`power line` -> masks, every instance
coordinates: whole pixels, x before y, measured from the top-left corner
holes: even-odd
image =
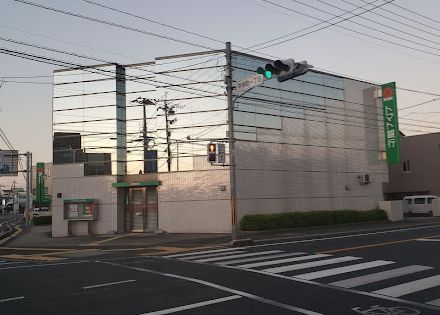
[[[346,14],[346,13],[336,16],[332,17],[332,18],[302,29],[274,39],[257,44],[250,47],[252,48],[265,45],[290,36],[307,30],[315,27],[320,25],[328,23],[329,24],[325,26],[302,35],[300,37],[311,34],[313,33],[340,23],[375,9],[388,3],[388,2],[380,5],[351,16],[349,17],[333,23],[331,21],[337,18],[340,18]],[[348,13],[352,13],[357,10],[363,8],[368,5],[366,5],[356,7],[354,10],[353,10]],[[271,46],[265,46],[258,49],[263,49]],[[371,4],[378,1],[377,0],[367,4]],[[264,1],[272,4],[274,3],[268,1]],[[276,45],[282,43],[282,42],[275,44]],[[291,40],[293,39],[288,39]]]
[[[29,5],[67,15],[72,16],[91,21],[96,22],[123,29],[132,31],[146,35],[152,36],[177,42],[192,46],[206,49],[210,50],[214,50],[213,48],[203,45],[186,41],[184,40],[178,39],[164,35],[159,34],[147,31],[132,27],[127,26],[109,21],[104,20],[87,16],[84,15],[47,6],[30,1],[22,0],[13,0],[20,3]]]

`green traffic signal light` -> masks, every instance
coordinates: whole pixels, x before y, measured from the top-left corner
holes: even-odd
[[[261,67],[258,67],[256,72],[264,76],[265,78],[270,79],[272,78],[272,72]]]

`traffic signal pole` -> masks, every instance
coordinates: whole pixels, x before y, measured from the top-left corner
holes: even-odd
[[[226,69],[225,76],[227,93],[228,109],[228,129],[229,151],[230,177],[230,194],[231,216],[231,233],[232,241],[235,241],[237,238],[237,218],[236,195],[236,174],[235,151],[234,124],[233,115],[234,107],[233,100],[233,96],[232,63],[232,56],[231,43],[226,41]]]

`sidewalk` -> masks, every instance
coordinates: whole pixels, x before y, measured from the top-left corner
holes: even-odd
[[[6,246],[8,248],[42,248],[65,249],[79,248],[114,249],[121,249],[125,248],[129,249],[144,248],[154,246],[171,246],[186,247],[215,246],[228,245],[231,240],[230,234],[192,234],[184,233],[180,234],[168,233],[157,234],[151,233],[126,233],[109,235],[51,238],[51,226],[46,226],[34,226],[26,228],[19,236],[9,242]],[[250,232],[243,232],[238,236],[241,238],[251,238],[257,243],[280,239],[296,239],[316,237],[322,235],[352,233],[376,230],[388,230],[399,229],[409,227],[440,224],[440,217],[415,217],[413,218],[406,218],[401,222],[396,222],[392,223],[383,221],[379,222],[362,223],[341,225],[321,226],[272,231]]]

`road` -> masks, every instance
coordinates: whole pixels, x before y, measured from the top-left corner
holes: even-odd
[[[440,223],[429,225],[348,233],[337,233],[300,239],[288,235],[274,239],[261,239],[253,246],[242,248],[214,248],[174,254],[151,255],[140,250],[122,250],[97,253],[93,251],[68,251],[64,253],[47,255],[52,261],[33,261],[9,258],[0,258],[0,314],[230,314],[327,314],[331,315],[356,314],[440,314]]]

